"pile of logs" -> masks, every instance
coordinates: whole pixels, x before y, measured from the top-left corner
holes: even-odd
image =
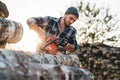
[[[86,69],[83,69],[79,67],[79,60],[77,56],[75,55],[65,55],[59,54],[61,55],[57,55],[43,54],[39,54],[29,55],[29,52],[17,51],[8,50],[4,49],[0,49],[0,80],[94,80],[94,76],[91,72]]]
[[[90,76],[92,76],[91,74],[85,72],[89,72],[83,69],[73,67],[60,65],[58,67],[57,65],[43,64],[27,63],[17,63],[4,61],[0,61],[0,80],[93,80]],[[91,75],[89,76],[87,75]]]
[[[100,43],[97,43],[93,44],[86,44],[80,45],[80,47],[77,53],[78,56],[81,63],[81,68],[87,69],[91,71],[94,75],[95,76],[95,80],[120,80],[120,75],[119,77],[120,73],[120,48],[113,47]]]

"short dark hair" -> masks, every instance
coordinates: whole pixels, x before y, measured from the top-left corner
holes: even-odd
[[[77,9],[78,8],[76,8],[72,6],[70,7],[66,10],[65,14],[72,14],[76,16],[78,19],[79,17],[79,13]]]

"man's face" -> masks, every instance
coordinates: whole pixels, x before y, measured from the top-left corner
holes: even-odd
[[[75,15],[71,14],[65,14],[64,19],[64,23],[67,27],[68,26],[72,24],[78,19]]]

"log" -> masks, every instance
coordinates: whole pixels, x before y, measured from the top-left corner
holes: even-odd
[[[69,55],[65,54],[67,55],[61,54],[56,55],[46,54],[48,53],[44,54],[36,54],[32,53],[34,55],[29,55],[32,54],[30,52],[18,51],[12,50],[0,49],[0,60],[8,61],[13,62],[18,62],[16,63],[21,62],[31,62],[39,64],[48,64],[61,65],[65,65],[69,66],[80,67],[80,65],[78,64],[80,64],[78,56],[74,54]]]
[[[0,75],[0,80],[94,80],[94,77],[92,73],[87,70],[82,69],[69,66],[59,65],[61,66],[57,65],[45,64],[27,63],[17,63],[5,61],[0,61],[0,73],[1,77]]]
[[[0,41],[5,41],[9,43],[15,43],[19,41],[20,41],[21,37],[22,39],[23,31],[23,27],[21,23],[11,20],[5,19],[0,18]]]
[[[0,17],[3,18],[7,18],[9,15],[9,11],[5,3],[4,3],[0,1]]]
[[[29,52],[20,51],[8,50],[4,49],[0,49],[0,80],[94,80],[94,76],[89,70],[80,68],[79,66],[74,66],[73,64],[75,63],[80,64],[76,62],[79,61],[77,56],[72,54],[73,55],[60,55],[42,54],[36,54],[30,55]]]
[[[112,47],[112,46],[101,43],[93,43],[91,44],[87,43],[89,44],[84,44],[79,46],[79,50],[76,52],[79,58],[79,60],[81,64],[81,68],[84,68],[89,70],[94,74],[95,78],[95,80],[115,80],[115,79],[119,80],[120,78],[120,56],[119,58],[120,54],[120,48],[118,47]]]
[[[5,48],[7,42],[8,43],[16,43],[20,41],[23,35],[23,27],[21,23],[11,20],[0,18],[0,48]]]

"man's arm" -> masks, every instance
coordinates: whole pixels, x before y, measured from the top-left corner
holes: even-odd
[[[76,51],[75,50],[75,46],[72,44],[68,43],[65,47],[66,50],[72,52]]]
[[[67,45],[65,47],[66,50],[72,52],[76,51],[78,49],[78,45],[76,40],[74,43],[75,44],[67,43]]]

